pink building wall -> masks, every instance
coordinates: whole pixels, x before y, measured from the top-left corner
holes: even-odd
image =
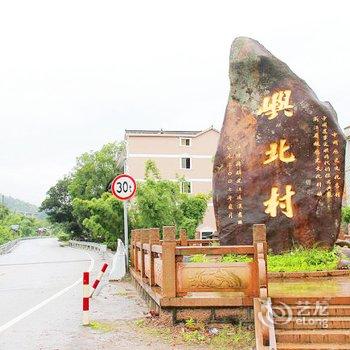
[[[191,182],[191,194],[204,193],[211,193],[212,189],[212,183],[213,161],[219,139],[219,132],[213,128],[207,130],[195,132],[177,132],[137,130],[126,130],[125,137],[127,153],[126,166],[126,171],[140,182],[144,179],[145,164],[149,159],[155,162],[163,179],[174,180],[180,176]],[[212,232],[216,232],[216,226],[213,207],[211,198],[202,224],[198,228],[199,231]],[[181,158],[191,158],[191,169],[185,169],[181,168]],[[190,146],[181,145],[181,138],[190,139]]]

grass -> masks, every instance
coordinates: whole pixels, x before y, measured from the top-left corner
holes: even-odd
[[[144,327],[145,325],[145,321],[147,320],[143,319],[137,319],[136,321],[135,319],[135,323],[134,321],[136,327]]]
[[[194,344],[200,344],[206,341],[207,339],[207,338],[203,333],[198,330],[193,330],[195,331],[184,331],[182,334],[182,338],[184,342]]]
[[[268,272],[290,272],[313,271],[327,271],[336,269],[340,258],[340,251],[336,247],[331,250],[328,250],[320,248],[316,248],[308,249],[299,247],[289,252],[281,254],[268,254]],[[223,255],[219,261],[211,259],[204,254],[198,254],[190,257],[190,262],[198,263],[215,262],[229,263],[242,262],[248,262],[252,261],[252,258],[245,255],[229,254]]]
[[[206,263],[212,261],[204,254],[195,254],[190,257],[190,262],[197,263]]]
[[[293,250],[283,254],[270,254],[268,257],[268,270],[271,272],[290,272],[313,271],[327,271],[336,269],[337,266],[340,259],[340,254],[338,249],[327,250],[319,248],[306,249],[304,248],[296,248]]]
[[[114,294],[114,295],[124,297],[128,295],[128,292],[125,290],[119,290],[115,293]]]
[[[139,330],[153,338],[155,337],[164,341],[169,342],[173,340],[173,331],[171,327],[159,327],[152,325],[145,319],[139,319],[134,322],[134,324]]]
[[[242,326],[235,326],[225,325],[216,336],[213,336],[211,340],[210,345],[213,349],[219,350],[234,349],[251,349],[255,342],[254,333]]]
[[[226,263],[239,262],[250,262],[253,260],[252,258],[247,256],[248,255],[231,254],[227,254],[222,256],[220,262]]]
[[[92,321],[88,326],[93,329],[96,330],[98,330],[104,332],[109,332],[115,329],[115,327],[113,327],[113,325],[106,323],[99,322],[95,321]]]
[[[219,261],[216,259],[211,258],[204,254],[195,254],[190,257],[190,262],[197,263],[218,262],[228,263],[237,262],[249,262],[253,259],[245,255],[231,254],[222,255]]]
[[[184,322],[184,324],[175,326],[174,327],[157,324],[154,320],[144,319],[139,319],[134,322],[134,324],[140,333],[151,336],[151,337],[171,343],[173,346],[177,344],[186,344],[186,346],[199,345],[204,349],[226,350],[229,349],[241,350],[246,349],[251,349],[255,342],[254,331],[239,325],[220,325],[218,329],[218,334],[213,335],[209,334],[209,328],[202,322],[198,322],[193,319],[189,319]]]

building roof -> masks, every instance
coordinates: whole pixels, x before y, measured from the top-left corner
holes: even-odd
[[[350,126],[348,126],[344,128],[344,132],[347,139],[350,139]]]
[[[126,129],[125,132],[126,135],[170,135],[193,136],[197,136],[210,130],[215,130],[213,131],[220,132],[211,126],[210,128],[203,130],[195,130],[197,131],[191,130],[162,130],[164,129],[156,130],[144,130],[140,129],[138,130],[134,130]]]

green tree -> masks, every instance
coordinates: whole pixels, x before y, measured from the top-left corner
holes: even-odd
[[[0,204],[0,221],[4,220],[10,213],[10,210],[6,207],[5,206]]]
[[[210,199],[210,196],[205,194],[199,194],[191,196],[188,195],[184,196],[183,201],[180,207],[183,214],[183,218],[180,224],[180,228],[185,228],[190,238],[194,238],[196,229],[200,223],[202,223],[207,207],[208,200]]]
[[[146,161],[145,181],[138,184],[137,196],[135,200],[132,204],[132,208],[130,213],[132,226],[136,228],[144,228],[157,227],[161,229],[163,226],[174,225],[180,228],[185,228],[188,232],[189,236],[193,237],[197,226],[202,222],[207,207],[208,195],[200,194],[193,196],[181,193],[180,186],[183,179],[176,181],[163,180],[160,177],[158,169],[153,161]]]
[[[123,206],[121,202],[115,198],[109,193],[105,193],[99,198],[94,198],[90,200],[77,198],[73,199],[73,208],[74,214],[82,224],[86,230],[87,238],[97,242],[106,242],[108,246],[114,248],[118,238],[122,237],[123,233]]]
[[[65,176],[64,178],[60,180],[53,186],[48,190],[45,200],[42,203],[39,209],[40,211],[44,211],[48,216],[48,220],[52,223],[56,223],[63,224],[64,228],[69,232],[73,231],[77,233],[81,233],[81,228],[73,214],[72,198],[69,192],[68,188],[72,180],[69,176]]]
[[[1,205],[0,206],[0,244],[6,243],[6,242],[19,237],[31,236],[36,234],[37,228],[45,226],[45,222],[37,219],[34,217],[28,217],[24,215],[10,211],[9,209]],[[11,229],[12,225],[19,225],[19,230],[16,232]]]
[[[347,224],[349,224],[350,222],[350,206],[347,206],[342,208],[342,221],[346,223]]]
[[[114,177],[121,173],[122,169],[117,160],[124,151],[124,143],[109,143],[104,145],[100,151],[85,153],[77,158],[77,163],[73,171],[71,181],[68,187],[72,198],[88,199],[97,198],[107,191],[107,187]]]
[[[0,245],[1,245],[9,241],[14,239],[14,237],[13,233],[10,228],[2,225],[0,225]]]

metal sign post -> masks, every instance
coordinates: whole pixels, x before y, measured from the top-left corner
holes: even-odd
[[[124,214],[124,242],[126,253],[126,268],[128,271],[129,259],[129,251],[128,246],[129,248],[128,235],[128,202],[130,202],[126,200],[123,204]]]
[[[128,225],[128,206],[129,200],[135,195],[136,191],[136,182],[132,176],[125,174],[121,174],[114,179],[111,186],[112,194],[118,199],[124,202],[123,204],[124,228],[124,243],[126,250],[126,266],[128,269],[129,262],[128,258],[129,254]]]

